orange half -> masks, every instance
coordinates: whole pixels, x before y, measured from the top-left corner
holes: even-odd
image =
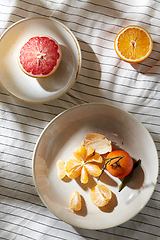
[[[127,62],[133,63],[137,63],[142,61],[146,59],[151,53],[153,48],[153,41],[148,31],[141,27],[140,26],[130,25],[121,30],[117,35],[114,42],[114,47],[117,54],[121,59]]]

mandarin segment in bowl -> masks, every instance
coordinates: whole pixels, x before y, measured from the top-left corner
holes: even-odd
[[[28,75],[32,77],[39,78],[43,78],[51,76],[56,70],[57,70],[62,58],[62,54],[60,46],[56,40],[51,37],[47,36],[40,35],[36,35],[31,37],[24,42],[20,48],[19,52],[18,53],[18,63],[22,71]]]
[[[102,207],[108,204],[112,197],[112,193],[111,190],[104,185],[102,184],[97,184],[96,186],[91,189],[90,196],[91,200],[94,205],[98,207]]]
[[[69,200],[69,203],[70,207],[73,211],[77,211],[81,210],[82,204],[81,196],[78,191],[73,191]]]
[[[66,174],[69,178],[74,179],[80,176],[80,179],[82,183],[86,184],[88,181],[88,175],[93,175],[91,176],[97,177],[101,174],[101,170],[97,163],[102,163],[103,159],[102,158],[99,154],[95,153],[93,148],[89,147],[87,148],[84,146],[78,146],[73,152],[75,159],[68,159],[65,165]]]

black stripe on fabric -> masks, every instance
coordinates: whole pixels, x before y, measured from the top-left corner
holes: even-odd
[[[77,92],[85,95],[89,95],[88,96],[97,98],[101,99],[110,100],[108,101],[124,104],[134,106],[138,106],[138,107],[142,106],[143,107],[148,107],[143,105],[130,102],[125,102],[118,100],[108,98],[103,96],[99,96],[94,94],[84,92],[73,88],[71,89],[75,92]],[[137,114],[141,115],[142,113],[133,112],[134,114],[138,113]],[[151,115],[149,116],[160,117],[156,115],[155,115]]]
[[[12,145],[5,143],[0,143],[2,145],[8,147],[10,147],[10,149],[13,148],[24,151],[32,153],[34,151],[27,148],[24,148],[13,145]]]
[[[156,225],[151,223],[144,222],[137,220],[131,219],[131,222],[134,222],[142,224],[153,227],[158,228],[160,227]],[[156,236],[156,235],[155,234],[155,236]]]
[[[102,7],[104,10],[104,8],[110,11],[111,10],[115,11],[114,12],[116,11],[122,13],[126,13],[126,12],[125,11],[114,8],[107,6],[101,5],[97,3],[89,2],[89,4],[97,7]],[[81,7],[80,9],[83,10],[85,10],[87,12],[93,13],[106,16],[107,15],[102,12],[97,11],[93,11],[90,9],[85,8]],[[135,10],[137,14],[139,14],[149,17],[153,18],[152,17],[152,16],[148,14],[139,12],[137,12],[137,9],[138,7],[141,8],[141,6],[129,5],[129,7],[133,7],[137,8]],[[63,5],[68,6],[66,7],[71,7],[73,9],[75,8],[76,9],[78,8],[79,9],[75,4],[73,7],[73,5],[71,6],[68,4],[60,3]],[[46,2],[56,3],[58,2],[54,2],[52,1],[46,0]],[[133,14],[135,14],[135,12],[132,12],[128,11],[127,13]],[[86,3],[86,2],[78,0],[80,2]],[[156,18],[154,15],[154,18],[159,20],[159,18]],[[155,9],[153,10],[160,11],[156,9]],[[119,3],[123,5],[125,4],[121,3]],[[149,6],[148,6],[149,9],[151,7]],[[119,19],[121,19],[120,16]],[[145,6],[147,7],[147,5]]]
[[[138,5],[134,6],[136,5],[131,5],[131,4],[124,2],[126,3],[122,2],[124,3],[114,0],[111,1],[117,3],[118,3],[118,4],[130,7],[133,7],[137,9],[137,7],[140,8],[144,8],[145,7],[150,9],[155,10],[159,12],[160,10],[151,6],[147,5],[143,5],[139,6]],[[154,1],[156,0],[152,0]]]
[[[1,167],[1,171],[8,172],[6,173],[11,173],[16,175],[17,174],[18,175],[27,177],[32,179],[32,175],[30,175],[18,172],[6,169],[2,168]]]
[[[159,235],[146,231],[140,229],[136,229],[132,228],[134,229],[124,226],[126,227],[120,226],[120,228],[129,230],[138,231],[140,233],[146,234],[151,236],[158,237],[159,237]],[[136,221],[135,220],[135,222],[136,222]],[[139,239],[138,238],[138,240],[139,240]]]
[[[128,236],[124,235],[126,236],[116,233],[112,233],[108,231],[101,230],[97,230],[97,232],[104,233],[118,237],[121,237],[122,239],[126,238],[124,239],[138,240],[140,239],[130,236]],[[117,226],[117,228],[120,228],[120,226]],[[131,228],[131,230],[132,230],[132,229]]]
[[[18,181],[14,179],[10,179],[5,177],[0,177],[1,179],[5,179],[5,180],[17,183],[31,187],[34,187],[35,189],[35,185],[28,183]],[[26,193],[28,193],[27,191]],[[36,194],[36,196],[37,196],[37,195]]]
[[[137,80],[136,78],[125,76],[127,75],[122,75],[113,73],[108,71],[107,73],[107,71],[103,71],[103,73],[111,75],[117,77],[124,79],[128,79],[138,82],[152,83],[156,84],[154,83],[159,83],[158,80],[143,79],[139,79]],[[114,82],[103,79],[100,79],[93,77],[88,76],[83,74],[84,73],[81,73],[78,75],[89,79],[93,79],[98,81],[102,80],[101,81],[109,82],[113,83]],[[93,72],[94,71],[100,73],[102,72],[97,70],[96,71],[93,67],[93,69],[82,66],[81,68],[85,70],[89,70]],[[124,68],[122,69],[126,71],[126,72],[130,72],[130,70]],[[108,66],[112,66],[114,65],[108,64]],[[118,85],[116,82],[115,85]],[[131,86],[127,86],[128,88]],[[153,91],[155,90],[150,89]],[[96,65],[96,62],[95,63]],[[78,80],[77,81],[78,83]]]
[[[98,87],[84,83],[77,81],[77,84],[92,88],[96,89],[105,90],[110,92],[119,94],[123,95],[128,96],[143,98],[148,99],[157,100],[159,99],[154,98],[146,97],[148,96],[144,97],[139,95],[128,94],[120,92],[120,91],[118,92],[104,88],[100,87]],[[105,80],[101,80],[102,83],[103,81],[106,82],[113,84],[114,86],[118,85],[117,86],[125,87],[131,89],[135,89],[133,90],[137,91],[137,89],[134,87],[121,84],[116,83],[116,84],[111,81]],[[160,92],[159,90],[150,89],[151,92]],[[141,89],[147,91],[149,91],[149,89],[142,88],[138,87],[138,90]],[[158,109],[160,109],[159,107]]]
[[[134,112],[130,111],[130,113],[135,115],[136,114],[144,116],[152,117],[159,118],[159,116],[155,114],[151,114],[143,113]],[[143,124],[146,124],[148,122],[143,122]],[[144,107],[144,106],[143,105],[143,107]],[[152,124],[151,123],[151,125],[152,125]]]
[[[77,97],[76,97],[70,93],[68,91],[67,95],[69,96],[80,103],[81,105],[82,101],[84,103],[88,103],[88,101],[85,101],[83,98],[83,100]]]
[[[65,22],[65,24],[68,23],[72,23],[80,26],[89,28],[94,29],[95,29],[95,28],[81,24],[78,22],[76,22],[64,19],[62,20],[61,18],[55,17],[53,17],[61,22]],[[77,31],[74,29],[72,29],[73,32],[79,34],[83,35],[84,36],[88,36],[92,38],[96,37],[95,36],[83,32],[83,34],[81,31]],[[106,23],[106,22],[98,20],[97,18],[97,20],[93,19],[91,19],[91,20],[96,22],[96,23],[98,22],[106,24]],[[22,19],[23,17],[23,16],[15,14],[16,13],[12,13],[12,15],[18,17]],[[49,16],[39,13],[38,15],[42,16],[43,17],[47,17]],[[159,36],[158,31],[155,35],[155,33],[149,33],[155,36]],[[75,14],[72,13],[68,13],[64,12],[64,14],[73,15]],[[122,28],[122,26],[119,26],[114,24],[114,28],[116,26]],[[92,46],[96,46],[96,44],[90,43]],[[109,32],[111,33],[115,35],[117,34],[114,32]],[[26,11],[29,12],[35,13],[36,12],[30,11]],[[107,17],[115,18],[116,17],[110,16]],[[100,29],[97,30],[104,31],[106,30]],[[146,22],[138,21],[141,23],[145,23]],[[86,17],[82,17],[85,19],[86,19],[88,18]],[[156,25],[154,26],[153,24],[151,25],[155,27],[157,27]],[[108,24],[112,25],[111,23],[107,23]],[[123,20],[129,20],[127,19],[123,18],[125,19]],[[132,25],[133,23],[135,21],[132,21]],[[90,19],[89,17],[88,20],[90,20]],[[77,15],[78,14],[74,15],[77,16]],[[97,37],[98,39],[99,37],[99,36]],[[106,40],[105,37],[104,40]],[[60,12],[62,11],[57,11]],[[83,16],[78,16],[81,17]],[[105,16],[107,16],[106,14]],[[53,18],[52,16],[51,18]],[[142,62],[141,64],[143,64]]]
[[[29,239],[36,240],[35,238],[29,237],[23,234],[19,233],[16,232],[18,231],[13,231],[3,228],[0,227],[0,230],[6,231],[8,233],[15,234],[17,238],[17,235],[21,236],[21,237]],[[10,240],[12,239],[5,238],[1,238],[4,239]],[[0,220],[2,221],[7,223],[8,222],[4,220]],[[16,225],[14,223],[11,224]],[[9,221],[8,223],[10,223]]]
[[[27,168],[32,170],[32,167],[25,165],[20,164],[15,162],[8,161],[0,159],[0,162],[3,162],[7,164],[13,164],[15,166]],[[6,155],[8,155],[7,152]],[[0,176],[0,178],[1,178],[1,177]]]
[[[31,12],[35,14],[38,14],[38,13],[33,11],[29,11],[25,9],[21,9],[24,11]],[[88,20],[103,22],[105,25],[106,23],[107,22],[100,21],[97,19],[98,20],[92,19],[88,19]],[[88,11],[92,13],[93,13],[92,11],[91,10],[80,8],[83,10]],[[12,14],[12,15],[17,16],[22,18],[24,17],[13,13]],[[63,12],[64,14],[73,15],[75,14],[71,13]],[[104,13],[94,12],[96,14],[98,14],[102,15]],[[46,17],[48,16],[40,13],[39,14],[40,15]],[[147,23],[142,21],[138,21],[145,24],[146,24],[150,25]],[[71,21],[67,20],[63,20],[66,22],[70,23]],[[72,23],[80,25],[79,24],[78,22],[73,22],[73,20]],[[115,18],[117,17],[112,16],[108,16],[108,17]],[[129,19],[121,18],[119,19],[123,19],[129,21]],[[58,20],[62,21],[62,20],[63,19],[56,18],[58,19],[56,20]],[[66,5],[70,7],[70,5],[64,4]],[[135,12],[130,13],[132,12],[129,13],[132,14],[132,13],[135,14]],[[88,18],[86,17],[82,17],[86,19]],[[59,12],[60,12],[62,11],[56,10]],[[111,22],[107,23],[110,24],[111,24]],[[158,27],[156,24],[155,27]],[[75,15],[76,17],[78,14]],[[64,5],[63,2],[62,5]],[[145,15],[145,14],[146,13],[142,14]],[[105,16],[107,16],[106,13]],[[158,18],[157,18],[158,20],[160,19]],[[152,26],[154,26],[153,23]],[[143,13],[138,13],[141,14]],[[81,17],[83,16],[78,16]],[[133,24],[133,19],[132,22]],[[154,34],[153,32],[152,35]],[[116,10],[115,8],[114,10]],[[85,24],[84,26],[86,26]],[[120,27],[122,27],[121,25]],[[81,33],[80,31],[79,33]],[[114,32],[113,34],[115,34]],[[73,6],[72,7],[73,9]],[[115,27],[115,24],[114,25]],[[83,34],[84,36],[84,33]]]
[[[147,8],[155,10],[159,12],[160,10],[156,8],[154,8],[148,5],[143,5],[137,6],[139,5],[134,5],[124,2],[126,3],[122,2],[124,3],[114,0],[111,1],[117,3],[120,5],[131,7],[136,8],[135,10],[137,10],[137,8],[142,8],[147,7]],[[111,8],[107,6],[101,5],[97,3],[89,2],[91,5],[97,6],[108,9],[108,8],[112,10],[117,10],[115,8]],[[79,0],[77,1],[80,2],[84,3],[87,1]],[[157,1],[156,1],[156,2],[160,3]],[[47,1],[49,0],[45,0]],[[152,0],[154,1],[156,0]]]
[[[5,189],[9,190],[14,191],[14,194],[16,192],[25,194],[38,198],[40,197],[36,194],[24,191],[23,191],[19,189],[9,187],[0,185],[3,189]]]
[[[4,129],[13,131],[21,133],[30,135],[35,137],[39,137],[39,134],[30,133],[20,130],[12,128],[0,126],[0,128],[3,128]],[[42,127],[42,129],[43,129],[43,128]]]
[[[6,152],[4,152],[0,151],[1,154],[6,154],[6,155],[18,158],[26,160],[28,160],[32,161],[32,159],[27,157],[16,155],[9,152],[4,151]]]
[[[40,118],[32,117],[30,114],[29,116],[25,114],[20,114],[22,113],[16,112],[14,110],[14,112],[7,110],[5,110],[6,113],[17,115],[23,117],[32,119],[37,120],[44,122],[47,122],[47,120],[43,119],[38,119]],[[1,110],[0,108],[0,111],[5,111],[3,110]]]
[[[110,63],[103,63],[102,61],[101,65],[105,67],[110,67],[108,66],[112,67],[129,72],[135,73],[135,70],[133,69],[129,69],[128,67],[128,69],[121,66],[120,68],[120,66],[116,66]],[[136,82],[147,82],[145,81],[149,82],[158,83],[160,82],[156,79],[153,80],[149,79],[145,80],[147,79],[136,79]],[[83,62],[84,60],[90,63],[92,62],[93,63],[97,64],[97,62],[93,60],[88,58],[89,59],[87,59],[83,57]],[[145,76],[149,76],[150,74],[155,75],[159,75],[160,73],[154,73],[150,72],[146,74],[145,75]],[[123,77],[128,79],[126,76],[118,74],[113,74],[116,76],[122,77],[123,79]],[[89,68],[89,70],[94,71],[101,73],[101,71]],[[106,55],[98,54],[99,56],[106,57]],[[88,78],[92,78],[86,75],[81,75]],[[103,73],[107,73],[111,74],[113,73],[103,71]],[[82,49],[81,48],[82,52],[87,52],[86,50]],[[148,65],[145,65],[145,66],[150,68],[152,66]],[[128,78],[132,80],[135,80],[135,78],[130,78],[132,77]],[[85,70],[85,66],[82,65],[82,69],[84,68]],[[93,54],[92,52],[88,52],[88,53]],[[110,58],[112,57],[111,55]],[[154,66],[156,66],[155,64]],[[101,80],[103,80],[102,78]]]
[[[35,215],[36,214],[37,214],[43,217],[44,219],[44,217],[49,219],[50,220],[54,220],[60,222],[62,222],[62,220],[58,218],[57,218],[52,214],[51,216],[47,215],[48,212],[49,214],[51,213],[47,211],[46,214],[43,214],[40,212],[37,213],[36,209],[35,211],[34,211],[29,208],[26,208],[28,209],[22,207],[18,205],[17,207],[17,205],[13,205],[12,203],[12,205],[8,203],[0,202],[1,205],[8,206],[12,208],[17,209],[24,210],[22,211],[28,212]],[[45,205],[44,207],[46,208]],[[39,208],[39,205],[38,206]]]
[[[150,219],[150,217],[160,219],[160,216],[158,217],[154,215],[154,216],[150,214],[147,213],[147,214],[143,212],[144,213],[140,212],[139,214],[143,216],[144,214],[145,217],[149,217]]]
[[[22,139],[15,137],[6,135],[0,134],[0,138],[1,137],[13,140],[22,142],[30,144],[34,144],[35,146],[35,142],[33,142]]]
[[[6,122],[19,124],[20,125],[24,125],[29,127],[36,128],[43,130],[43,127],[41,127],[37,125],[32,125],[30,124],[17,121],[8,119],[5,119]],[[0,120],[4,120],[4,118],[0,118]],[[26,116],[27,118],[27,115]],[[29,115],[29,117],[30,117],[30,116]],[[48,122],[49,122],[49,121],[48,120]],[[23,132],[23,131],[22,130],[22,132]]]
[[[158,210],[159,212],[160,209],[156,207],[151,206],[147,204],[145,207],[148,208],[153,209],[157,211]]]
[[[19,227],[23,227],[23,228],[31,231],[34,232],[42,234],[45,236],[53,237],[55,239],[67,240],[64,238],[58,237],[54,235],[51,235],[51,234],[36,230],[32,228],[25,226],[26,225],[16,224],[14,221],[14,223],[9,221],[3,220],[1,220],[2,222],[11,224]],[[35,222],[35,221],[25,218],[22,219],[28,220],[34,222]],[[15,234],[17,235],[24,236],[21,234],[19,234],[19,232]],[[14,216],[14,214],[10,214],[12,213],[9,214]],[[0,211],[0,212],[4,213],[1,211]],[[28,235],[27,238],[29,238]]]
[[[15,217],[20,218],[31,221],[32,222],[35,224],[37,224],[47,227],[54,229],[63,231],[63,232],[71,234],[77,236],[79,236],[79,234],[75,232],[70,231],[65,229],[59,228],[58,227],[49,225],[41,222],[35,221],[35,220],[24,217],[22,217],[18,215],[10,213],[10,217],[11,216]],[[90,239],[97,240],[96,238],[90,237],[83,235],[81,236],[86,237],[88,238],[86,239]],[[37,230],[35,230],[30,228],[30,230],[35,231]],[[1,211],[0,212],[4,213],[6,212]],[[37,232],[39,232],[38,230]],[[44,235],[46,235],[45,233]]]
[[[35,108],[35,109],[28,106],[24,106],[17,104],[14,103],[14,104],[10,102],[4,101],[1,100],[0,102],[7,105],[20,108],[21,109],[23,109],[38,113],[40,113],[52,115],[56,115],[56,114],[49,112],[51,111],[39,110]],[[47,105],[52,107],[52,108],[55,107],[55,108],[64,110],[65,108],[61,106],[55,105],[49,105]],[[9,96],[11,95],[4,94],[4,95]],[[48,104],[43,103],[45,104],[42,105],[46,105]],[[1,94],[3,95],[3,93],[0,93]],[[14,111],[13,113],[15,113]],[[45,119],[44,121],[46,121]],[[3,112],[3,109],[2,110]]]

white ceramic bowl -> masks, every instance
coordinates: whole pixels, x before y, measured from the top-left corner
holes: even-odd
[[[1,75],[0,82],[5,90],[13,96],[19,99],[27,102],[36,103],[42,103],[56,99],[68,91],[72,87],[76,80],[79,74],[81,66],[81,52],[79,44],[76,38],[72,32],[64,25],[60,22],[55,19],[40,17],[35,18],[23,19],[15,23],[8,28],[2,35],[0,39],[0,53],[2,57],[0,59],[0,77]],[[34,35],[46,35],[54,38],[59,44],[61,48],[62,52],[62,59],[60,64],[56,72],[51,76],[47,78],[37,79],[29,76],[24,73],[20,68],[17,61],[18,53],[19,49],[26,39]]]
[[[158,173],[158,158],[155,145],[150,135],[144,126],[131,115],[115,107],[103,104],[85,104],[70,109],[60,114],[49,123],[43,131],[38,140],[34,151],[33,160],[33,177],[38,194],[44,203],[50,210],[54,214],[59,218],[70,224],[83,228],[92,229],[101,229],[113,227],[123,223],[135,216],[146,204],[150,198],[154,190],[156,184]],[[67,181],[60,180],[57,176],[56,162],[59,158],[64,162],[73,157],[72,151],[80,144],[87,134],[93,132],[104,134],[114,143],[114,148],[121,148],[128,152],[135,160],[141,159],[141,167],[137,170],[136,175],[122,191],[118,193],[118,188],[121,181],[106,173],[101,177],[100,181],[112,190],[113,194],[113,200],[105,207],[100,209],[93,205],[90,199],[89,193],[91,188],[95,185],[97,180],[91,177],[87,185],[80,183],[79,179]],[[69,210],[69,200],[71,193],[76,189],[83,197],[83,206],[81,211],[76,213]]]

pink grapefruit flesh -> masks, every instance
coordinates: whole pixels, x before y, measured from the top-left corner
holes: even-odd
[[[50,37],[46,36],[34,36],[30,38],[21,46],[18,57],[18,62],[20,67],[23,72],[32,77],[39,78],[48,77],[52,75],[57,69],[61,61],[62,55],[60,47],[56,40]]]

